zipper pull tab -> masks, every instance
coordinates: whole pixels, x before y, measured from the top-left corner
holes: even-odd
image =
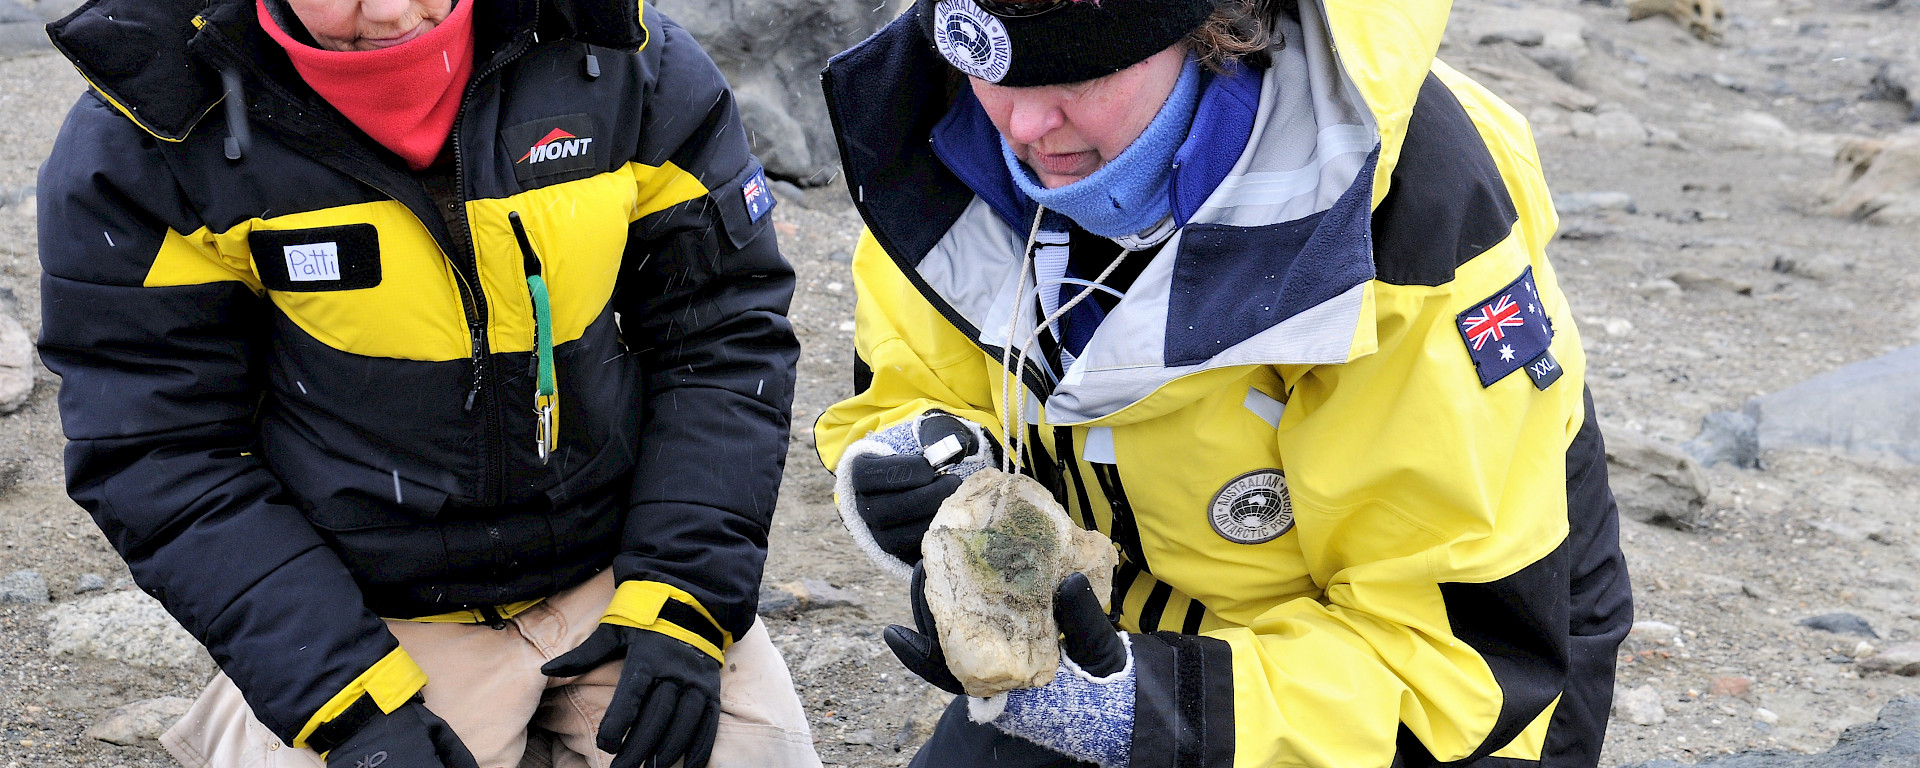
[[[472,385],[465,401],[464,410],[470,413],[473,409],[482,384],[481,362],[482,363],[481,329],[478,325],[470,326],[472,381]]]

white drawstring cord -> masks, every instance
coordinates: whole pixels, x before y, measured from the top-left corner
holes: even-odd
[[[1001,470],[1011,474],[1018,473],[1021,467],[1014,441],[1015,413],[1023,414],[1019,420],[1024,424],[1024,406],[1026,391],[1018,372],[1024,368],[1029,350],[1043,328],[1049,327],[1098,289],[1120,296],[1120,292],[1102,284],[1134,250],[1124,250],[1091,282],[1061,277],[1058,282],[1086,285],[1082,290],[1052,313],[1038,322],[1020,345],[1020,354],[1009,362],[1013,346],[1012,340],[1025,307],[1033,298],[1025,289],[1027,274],[1032,269],[1033,255],[1045,212],[1044,206],[1037,206],[1035,217],[1026,245],[1007,334],[1007,345],[1003,350],[1001,362],[1003,371],[1002,390],[1003,413],[1002,418],[1003,435],[1008,449],[1002,453]],[[1036,280],[1035,293],[1043,286]]]
[[[1104,292],[1118,299],[1125,299],[1125,293],[1106,285],[1101,285],[1096,282],[1077,278],[1061,277],[1042,282],[1035,287],[1035,291],[1051,286],[1066,284],[1083,286]]]
[[[1019,467],[1012,414],[1016,392],[1024,393],[1024,386],[1019,384],[1019,376],[1012,364],[1013,338],[1017,331],[1026,296],[1025,287],[1027,274],[1031,270],[1035,246],[1046,209],[1038,204],[1026,243],[1016,285],[1015,296],[1006,334],[1006,341],[1000,361],[1003,375],[1001,390],[1003,409],[1002,417],[1003,439],[1006,447],[1001,458],[1000,470],[1014,475]],[[1023,350],[1019,364],[1024,367],[1025,354]]]

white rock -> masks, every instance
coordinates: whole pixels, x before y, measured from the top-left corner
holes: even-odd
[[[111,710],[98,722],[88,727],[82,735],[89,738],[122,746],[134,746],[144,742],[156,742],[162,734],[188,712],[192,705],[192,700],[180,697],[167,696],[133,703]]]
[[[1825,213],[1882,224],[1909,224],[1920,222],[1920,134],[1882,139],[1854,139],[1843,142],[1835,156],[1836,172],[1821,192]]]
[[[1905,676],[1920,676],[1920,642],[1908,642],[1890,646],[1868,658],[1859,660],[1859,667],[1865,671],[1886,673]]]
[[[1635,21],[1661,15],[1667,16],[1702,41],[1718,44],[1722,41],[1725,27],[1726,13],[1720,0],[1627,0],[1630,20]]]
[[[1754,719],[1769,725],[1777,724],[1779,720],[1779,716],[1770,710],[1758,707],[1753,711]]]
[[[192,668],[207,658],[204,649],[153,599],[140,591],[121,591],[58,605],[44,615],[49,622],[49,650],[54,655],[84,655],[140,667]]]
[[[35,382],[34,348],[31,337],[18,321],[10,315],[0,314],[0,414],[13,412],[23,405],[32,394]]]
[[[1573,136],[1577,138],[1591,138],[1595,135],[1597,119],[1595,115],[1583,112],[1575,112],[1568,115],[1568,126]]]
[[[1630,636],[1646,638],[1652,640],[1668,641],[1679,636],[1680,632],[1677,626],[1664,622],[1648,620],[1634,622],[1629,632]]]
[[[1665,722],[1666,714],[1661,694],[1651,686],[1643,685],[1635,688],[1617,691],[1613,703],[1612,710],[1614,717],[1626,720],[1639,725],[1655,725]]]
[[[1577,192],[1554,195],[1553,200],[1556,211],[1562,215],[1584,215],[1614,213],[1633,213],[1638,210],[1634,199],[1629,193],[1617,191],[1595,191],[1593,192]]]
[[[1058,663],[1058,629],[1052,615],[1053,595],[1061,579],[1076,571],[1086,574],[1104,606],[1117,556],[1108,538],[1077,527],[1037,480],[988,468],[972,474],[942,505],[923,543],[927,575],[925,591],[950,668],[970,696],[986,697],[1015,688],[1043,686],[1051,681]]]
[[[1840,135],[1815,132],[1801,133],[1794,130],[1776,117],[1765,112],[1747,111],[1733,116],[1721,127],[1723,140],[1730,148],[1796,152],[1803,154],[1833,157],[1841,151],[1852,139]]]
[[[1637,118],[1625,111],[1611,111],[1602,113],[1596,116],[1593,132],[1595,141],[1603,145],[1616,147],[1637,146],[1645,144],[1649,133]]]
[[[1657,278],[1641,283],[1638,290],[1641,295],[1652,297],[1670,297],[1679,296],[1682,292],[1682,288],[1675,282],[1666,278]]]

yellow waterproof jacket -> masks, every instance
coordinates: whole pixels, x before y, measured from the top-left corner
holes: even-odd
[[[1308,2],[1280,27],[1288,41],[1270,69],[1213,78],[1174,176],[1175,235],[1161,246],[1070,367],[1028,365],[1017,435],[1004,434],[1003,348],[1025,345],[1038,320],[1020,274],[1031,205],[994,182],[967,150],[984,146],[965,91],[941,87],[940,61],[901,23],[836,59],[824,78],[852,185],[868,225],[853,259],[860,392],[825,411],[814,428],[821,460],[832,469],[851,442],[935,408],[981,423],[1009,444],[1083,525],[1110,535],[1123,556],[1115,593],[1125,631],[1158,634],[1133,644],[1138,665],[1134,765],[1375,767],[1469,761],[1476,765],[1595,765],[1611,693],[1614,651],[1631,618],[1598,432],[1583,398],[1584,358],[1572,314],[1544,252],[1557,224],[1525,120],[1495,96],[1433,58],[1448,9],[1444,2]]]

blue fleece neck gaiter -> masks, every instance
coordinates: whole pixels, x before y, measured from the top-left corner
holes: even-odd
[[[1000,141],[1003,157],[1017,187],[1034,202],[1067,216],[1088,232],[1110,238],[1136,234],[1155,226],[1171,212],[1170,185],[1174,157],[1189,132],[1200,96],[1200,64],[1189,58],[1165,104],[1140,136],[1116,157],[1085,178],[1056,189],[1046,189],[1018,159],[1003,137]]]

